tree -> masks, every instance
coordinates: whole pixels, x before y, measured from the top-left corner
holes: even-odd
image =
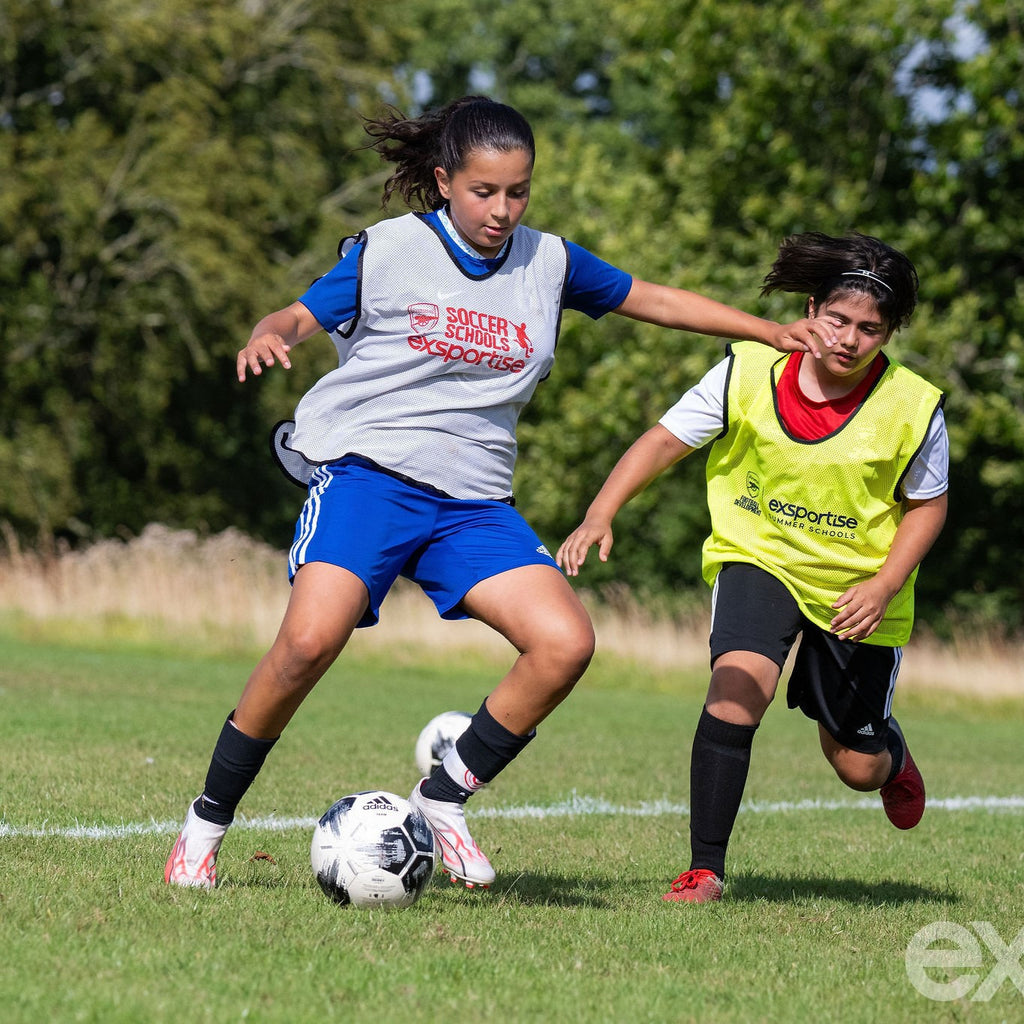
[[[758,300],[759,282],[781,237],[801,230],[865,231],[906,249],[922,271],[921,303],[915,322],[893,342],[894,354],[948,390],[947,413],[953,445],[953,512],[918,587],[924,609],[954,608],[1020,629],[1024,605],[1021,523],[1022,473],[1020,263],[1021,37],[1016,4],[873,0],[853,8],[839,0],[772,6],[743,2],[641,0],[598,6],[525,1],[463,8],[463,32],[454,38],[455,91],[474,76],[539,121],[541,158],[530,214],[533,222],[567,234],[639,276],[683,285],[777,319],[793,319],[803,311],[788,296]],[[716,358],[714,346],[611,318],[595,326],[566,318],[555,371],[523,418],[518,486],[522,502],[546,539],[556,542],[572,527],[618,454]],[[697,456],[678,467],[622,513],[621,532],[641,539],[611,566],[588,569],[590,581],[622,580],[657,591],[694,578],[707,517],[702,508],[702,460]]]
[[[529,223],[565,235],[641,278],[684,286],[779,320],[803,313],[793,296],[759,297],[760,282],[782,237],[808,229],[873,233],[906,250],[922,273],[919,313],[893,343],[893,354],[945,388],[954,459],[952,516],[918,584],[924,610],[1024,627],[1024,448],[1021,256],[1022,209],[1021,34],[1019,5],[989,0],[813,0],[768,6],[747,0],[406,0],[399,6],[367,0],[238,0],[211,6],[195,0],[78,0],[43,4],[12,0],[0,12],[5,77],[0,85],[0,437],[0,516],[26,534],[100,536],[158,521],[216,529],[230,522],[279,543],[288,537],[297,497],[264,456],[266,431],[334,359],[327,341],[308,341],[290,374],[270,374],[242,391],[230,382],[233,356],[259,315],[290,300],[332,264],[337,239],[387,214],[378,204],[386,169],[366,148],[360,118],[391,102],[411,114],[469,92],[486,92],[521,108],[534,125],[539,149]],[[550,546],[571,530],[619,453],[721,355],[721,345],[610,317],[597,323],[566,315],[555,370],[522,418],[516,487],[521,506]],[[622,512],[618,557],[586,578],[656,592],[697,585],[700,544],[707,529],[700,455],[687,460]]]
[[[924,307],[916,331],[923,361],[947,391],[952,463],[951,511],[940,552],[942,571],[936,575],[934,599],[945,598],[965,629],[979,620],[1012,633],[1024,627],[1024,296],[1024,115],[1024,39],[1020,4],[979,0],[962,6],[959,17],[946,23],[943,34],[921,49],[913,69],[914,83],[928,102],[917,107],[913,121],[915,152],[912,178],[900,197],[907,209],[902,235],[915,255],[926,286]]]
[[[0,280],[7,297],[0,332],[5,357],[0,365],[0,471],[9,484],[0,493],[0,515],[24,530],[101,536],[156,520],[219,528],[233,522],[256,531],[279,525],[283,502],[267,504],[272,464],[265,458],[254,471],[245,455],[258,437],[262,454],[271,406],[286,414],[316,363],[239,401],[232,393],[233,357],[257,316],[295,291],[296,254],[322,249],[317,267],[330,266],[338,231],[364,221],[377,202],[377,164],[357,151],[363,140],[352,105],[378,103],[380,88],[394,89],[373,59],[382,39],[369,3],[237,3],[210,5],[192,0],[156,4],[89,0],[65,4],[8,3],[3,14],[5,74],[2,118]],[[338,154],[346,155],[344,178],[335,168]]]

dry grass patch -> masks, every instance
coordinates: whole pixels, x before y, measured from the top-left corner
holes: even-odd
[[[289,595],[284,553],[231,529],[209,537],[152,524],[130,541],[106,540],[80,550],[65,549],[49,554],[22,550],[9,535],[0,562],[0,613],[26,627],[43,629],[51,635],[130,637],[241,649],[264,648],[273,640]],[[706,666],[708,622],[704,611],[688,615],[654,612],[620,592],[614,596],[614,607],[583,591],[582,596],[594,620],[600,650],[657,669],[701,670]],[[906,689],[936,689],[993,698],[1024,697],[1021,647],[974,636],[946,645],[926,638],[910,642],[900,680]],[[400,580],[383,606],[380,626],[355,633],[352,650],[468,650],[506,663],[512,651],[506,641],[478,622],[441,622],[429,601],[415,587]]]

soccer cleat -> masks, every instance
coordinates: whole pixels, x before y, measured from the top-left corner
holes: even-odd
[[[165,883],[178,886],[213,889],[216,884],[216,860],[227,826],[207,821],[197,816],[191,804],[185,822],[165,866]]]
[[[882,787],[880,793],[885,813],[892,824],[899,829],[906,830],[915,827],[922,818],[926,803],[924,782],[907,746],[902,731],[894,718],[890,718],[889,725],[897,734],[903,743],[904,755],[903,766],[891,781]]]
[[[692,869],[683,873],[671,883],[670,891],[661,897],[666,901],[674,901],[700,903],[712,902],[721,900],[724,884],[722,879],[709,869]]]
[[[421,794],[421,786],[426,779],[422,779],[412,791],[409,801],[412,807],[423,815],[433,832],[441,854],[442,868],[453,884],[463,883],[466,888],[489,888],[495,879],[495,872],[489,861],[472,838],[466,824],[463,806],[459,803],[428,799]]]

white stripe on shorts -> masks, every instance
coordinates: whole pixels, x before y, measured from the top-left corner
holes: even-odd
[[[300,514],[298,534],[289,552],[289,573],[292,577],[304,562],[307,550],[316,532],[321,506],[321,499],[333,476],[321,465],[315,469],[311,477],[308,496]]]
[[[903,654],[903,647],[893,647],[894,662],[889,681],[884,710],[884,716],[887,720],[891,715],[891,707],[898,675],[901,665]]]

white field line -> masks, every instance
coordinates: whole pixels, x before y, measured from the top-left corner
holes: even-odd
[[[600,815],[630,817],[687,816],[689,812],[688,804],[668,801],[643,802],[632,807],[602,799],[574,794],[566,800],[547,805],[529,804],[470,809],[469,817],[497,819],[542,819]],[[44,838],[115,839],[147,835],[176,835],[182,824],[179,820],[104,825],[36,826],[20,827],[0,819],[0,838]],[[855,799],[780,801],[748,801],[741,806],[740,813],[781,814],[814,811],[875,811],[881,807],[878,797],[863,797]],[[927,800],[928,811],[1024,813],[1024,795],[1006,796],[959,796]],[[232,829],[279,832],[294,829],[313,829],[317,819],[310,817],[251,817],[239,816]]]

